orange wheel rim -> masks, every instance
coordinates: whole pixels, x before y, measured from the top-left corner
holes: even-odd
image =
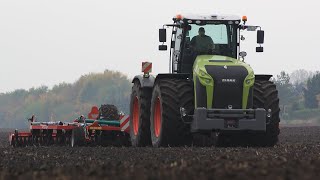
[[[134,135],[137,135],[139,130],[139,119],[140,115],[139,102],[138,97],[136,96],[133,103],[133,127]]]
[[[162,122],[161,113],[162,115],[161,111],[161,108],[160,101],[159,97],[158,97],[155,103],[154,110],[154,128],[155,136],[158,137],[160,136],[161,128],[161,120]]]

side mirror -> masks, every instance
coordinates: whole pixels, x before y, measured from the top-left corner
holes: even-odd
[[[159,50],[162,51],[166,51],[167,49],[167,45],[159,45]]]
[[[166,33],[166,29],[159,29],[159,42],[164,42],[162,43],[166,42],[166,37],[167,37]]]
[[[262,47],[256,47],[256,52],[263,52],[264,50],[264,48]]]
[[[258,30],[257,33],[257,43],[259,44],[263,44],[264,42],[264,31],[262,30]]]

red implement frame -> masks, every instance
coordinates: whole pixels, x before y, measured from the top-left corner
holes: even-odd
[[[30,126],[30,132],[18,132],[17,130],[9,135],[9,141],[12,146],[14,140],[18,141],[18,140],[24,143],[24,141],[29,141],[33,136],[32,132],[37,131],[46,134],[36,135],[40,137],[45,136],[49,136],[46,133],[50,131],[50,137],[54,139],[54,141],[57,137],[57,133],[60,132],[64,132],[69,135],[71,135],[72,130],[79,127],[83,127],[84,124],[76,121],[72,123],[50,122],[46,122],[40,123],[32,122]],[[125,115],[121,115],[123,116],[120,116],[120,127],[110,126],[104,125],[100,125],[99,126],[98,121],[96,121],[90,124],[86,124],[85,129],[86,127],[86,132],[94,132],[86,137],[86,141],[91,141],[95,134],[94,131],[111,131],[122,132],[128,134],[129,134],[129,116]],[[94,108],[91,109],[94,110]]]

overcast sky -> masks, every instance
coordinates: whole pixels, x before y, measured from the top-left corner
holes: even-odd
[[[0,0],[0,92],[6,92],[21,88],[27,89],[44,85],[51,87],[61,82],[73,82],[82,75],[92,72],[102,72],[106,69],[122,71],[130,77],[140,73],[141,67],[141,61],[153,61],[153,73],[168,72],[168,52],[158,52],[158,28],[165,23],[171,23],[172,17],[179,13],[206,14],[234,14],[239,16],[246,15],[248,19],[248,24],[261,25],[265,31],[265,53],[255,53],[256,33],[248,34],[245,44],[242,49],[248,52],[246,60],[254,69],[256,73],[266,73],[277,74],[282,70],[291,71],[302,68],[313,71],[320,70],[319,46],[320,36],[319,38],[320,19],[318,3],[316,0],[306,0],[297,2],[290,0],[268,0],[264,1],[250,0],[155,0],[67,0]]]

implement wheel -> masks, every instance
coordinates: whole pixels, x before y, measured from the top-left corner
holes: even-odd
[[[119,120],[120,116],[117,108],[115,105],[105,104],[103,106],[102,104],[100,108],[99,109],[99,115],[98,119],[111,120]]]

